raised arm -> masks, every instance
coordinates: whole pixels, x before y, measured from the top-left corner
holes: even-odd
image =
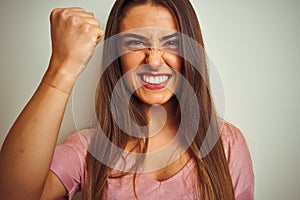
[[[23,199],[40,199],[45,187],[52,188],[56,188],[54,184],[58,183],[57,178],[49,172],[50,165],[62,120],[70,93],[77,78],[81,71],[85,68],[97,45],[103,34],[99,23],[94,17],[92,13],[86,12],[81,8],[69,8],[65,9],[54,9],[50,16],[51,26],[52,54],[48,68],[38,88],[31,99],[18,117],[8,134],[1,149],[0,156],[0,196],[2,200]],[[52,198],[63,194],[64,190],[53,191]]]

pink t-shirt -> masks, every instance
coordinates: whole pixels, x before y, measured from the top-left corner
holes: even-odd
[[[68,193],[63,199],[72,199],[75,193],[79,191],[85,192],[84,188],[86,177],[85,162],[85,158],[87,151],[82,141],[82,134],[86,138],[91,138],[92,131],[89,129],[85,129],[78,132],[73,133],[63,141],[60,145],[56,147],[51,167],[51,169],[58,177],[67,189]],[[240,131],[231,124],[225,123],[222,132],[222,136],[225,152],[231,175],[236,200],[250,200],[254,199],[254,177],[252,167],[252,163],[249,151],[246,143]],[[146,200],[158,199],[175,200],[195,199],[195,184],[197,184],[197,170],[195,162],[192,158],[178,173],[166,180],[162,181],[155,180],[145,173],[138,173],[136,180],[136,192],[139,199]],[[105,199],[113,200],[114,199],[135,200],[132,181],[133,175],[131,174],[120,178],[109,178],[105,190]]]

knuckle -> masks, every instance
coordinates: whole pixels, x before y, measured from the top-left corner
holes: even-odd
[[[74,25],[75,24],[77,24],[79,19],[78,20],[78,16],[74,15],[69,18],[70,23]]]
[[[94,17],[94,13],[92,12],[87,12],[87,14],[88,14],[92,17]]]
[[[91,24],[87,23],[84,23],[82,27],[84,32],[90,32],[92,29],[93,28]]]
[[[52,10],[50,15],[50,19],[53,20],[54,20],[57,15],[57,13],[62,9],[58,8],[56,8]]]
[[[71,10],[67,8],[65,9],[63,9],[60,13],[61,18],[62,17],[66,17],[70,15]]]
[[[95,20],[96,25],[100,27],[100,21],[96,19]]]
[[[74,7],[74,9],[79,9],[77,10],[84,11],[85,13],[85,9],[81,7]]]

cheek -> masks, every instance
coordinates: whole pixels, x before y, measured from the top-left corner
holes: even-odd
[[[182,62],[180,56],[172,54],[166,54],[164,55],[163,56],[163,57],[167,65],[172,68],[178,72],[181,72],[181,68]]]
[[[139,66],[139,65],[143,64],[144,58],[145,60],[145,55],[139,52],[129,52],[131,53],[127,53],[121,56],[120,58],[122,69],[123,74],[134,68]]]

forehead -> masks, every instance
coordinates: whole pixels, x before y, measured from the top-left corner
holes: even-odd
[[[120,25],[120,32],[127,31],[129,31],[135,29],[150,28],[148,27],[154,28],[165,29],[171,31],[177,31],[177,27],[173,16],[171,12],[166,7],[148,4],[144,4],[146,5],[142,5],[136,6],[128,10],[123,19],[121,20]]]

